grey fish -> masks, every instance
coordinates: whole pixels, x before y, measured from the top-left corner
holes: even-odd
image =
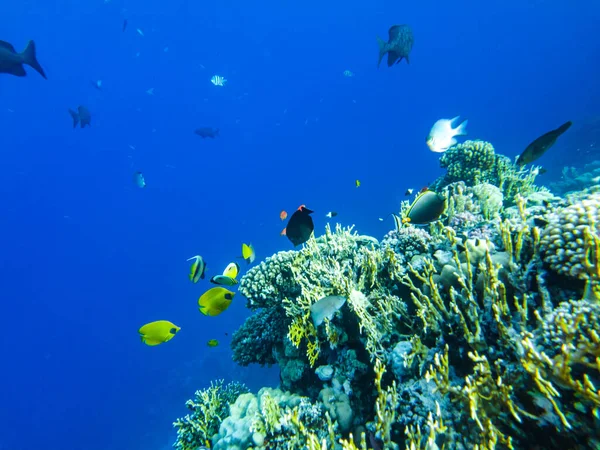
[[[557,128],[539,137],[529,144],[525,150],[517,157],[516,164],[520,166],[531,163],[541,157],[549,148],[553,146],[558,138],[569,129],[573,122],[569,121]]]
[[[218,136],[219,134],[219,130],[218,128],[206,127],[202,127],[195,130],[195,134],[196,134],[203,138],[208,138],[206,137],[214,138]]]
[[[69,109],[69,112],[73,120],[73,128],[77,127],[78,124],[80,124],[80,127],[83,128],[91,125],[91,115],[88,109],[84,106],[80,105],[76,111]]]
[[[414,38],[412,30],[408,25],[394,25],[388,30],[389,37],[388,42],[386,42],[377,36],[379,47],[379,55],[378,68],[384,56],[387,52],[388,56],[387,63],[388,67],[400,62],[404,58],[409,64],[409,53],[410,53],[414,43]]]
[[[37,60],[36,55],[36,47],[34,41],[30,40],[23,52],[17,53],[13,46],[8,42],[0,40],[0,73],[5,73],[21,77],[26,76],[26,73],[23,64],[28,65],[38,72],[43,78],[47,79],[47,78],[43,69]]]

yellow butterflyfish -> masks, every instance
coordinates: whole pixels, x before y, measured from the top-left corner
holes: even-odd
[[[243,243],[242,246],[242,256],[246,261],[249,264],[253,263],[255,259],[255,252],[254,248],[251,244],[247,244]]]
[[[210,289],[200,296],[198,303],[200,312],[209,316],[217,316],[226,310],[231,303],[235,293],[223,287],[215,287]]]
[[[143,325],[138,331],[142,342],[149,346],[155,346],[170,341],[181,328],[171,322],[164,320],[159,320]]]
[[[225,269],[223,272],[223,276],[229,277],[233,279],[236,279],[238,274],[239,274],[240,269],[239,265],[235,262],[231,262]]]

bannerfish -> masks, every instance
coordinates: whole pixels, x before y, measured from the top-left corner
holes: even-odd
[[[558,128],[547,133],[539,137],[529,144],[525,150],[517,157],[516,164],[520,166],[531,163],[541,157],[549,148],[553,146],[558,138],[571,127],[572,122],[568,121]]]
[[[467,134],[466,129],[469,120],[465,120],[459,124],[454,128],[454,123],[458,120],[460,116],[457,116],[451,119],[441,119],[435,122],[435,123],[431,129],[426,142],[431,151],[440,153],[444,152],[457,143],[456,136],[462,136]]]
[[[213,287],[200,296],[198,303],[199,309],[202,314],[209,316],[217,316],[226,310],[230,305],[234,297],[235,293],[223,287]]]
[[[34,41],[30,40],[23,52],[18,53],[10,43],[0,40],[0,73],[4,73],[22,77],[26,76],[27,74],[22,64],[28,65],[38,72],[45,80],[47,78],[43,69],[37,60],[36,53],[36,47]]]
[[[219,134],[219,130],[218,128],[206,127],[202,127],[195,130],[195,134],[203,138],[214,138],[218,136]]]
[[[306,205],[302,205],[291,216],[286,227],[286,235],[293,245],[297,246],[306,242],[312,234],[314,230],[314,224],[310,215],[314,212],[304,206]]]
[[[194,260],[190,268],[189,278],[193,283],[197,283],[201,279],[205,278],[206,265],[203,259],[200,255],[196,255],[186,260],[189,261]]]
[[[146,184],[144,176],[143,176],[142,172],[138,171],[137,170],[134,174],[133,179],[135,184],[140,188],[145,188],[146,186]]]
[[[389,38],[387,43],[379,37],[377,37],[379,48],[379,53],[378,68],[380,65],[381,61],[386,53],[388,54],[387,63],[388,67],[400,62],[404,58],[409,64],[409,55],[414,43],[414,36],[411,28],[407,25],[393,25],[388,32]]]
[[[79,123],[82,129],[83,127],[91,125],[91,114],[88,109],[84,106],[80,105],[76,111],[69,109],[69,113],[73,120],[73,128],[76,128]]]
[[[142,342],[149,346],[155,346],[169,341],[182,329],[169,321],[163,320],[159,320],[143,325],[138,331]]]
[[[427,190],[427,191],[420,193],[410,206],[403,222],[418,225],[426,225],[438,219],[443,213],[446,207],[446,197],[433,191]]]

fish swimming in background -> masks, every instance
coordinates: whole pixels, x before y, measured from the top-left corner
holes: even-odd
[[[144,32],[140,29],[138,29],[140,28],[136,29],[137,33],[141,36],[144,37]]]
[[[332,211],[328,212],[325,216],[328,218],[333,218],[337,216],[338,214],[338,213],[334,211]]]
[[[409,55],[412,49],[414,42],[414,36],[411,28],[407,25],[393,25],[388,32],[389,37],[387,42],[377,36],[379,47],[379,54],[378,67],[379,67],[384,55],[388,53],[387,65],[390,67],[404,59],[409,63]]]
[[[200,255],[196,255],[186,260],[189,261],[194,260],[190,268],[189,278],[193,283],[197,283],[201,279],[205,278],[206,265],[204,260]]]
[[[195,130],[194,133],[199,136],[203,138],[216,138],[219,134],[219,130],[218,128],[206,127],[202,127]]]
[[[127,28],[128,22],[128,20],[126,19],[123,20],[122,28],[122,32],[125,32]]]
[[[142,342],[149,346],[155,346],[169,341],[182,329],[169,321],[164,320],[160,320],[143,325],[138,331]]]
[[[283,209],[280,213],[280,218],[282,221],[286,219],[288,216],[287,212],[284,210]]]
[[[154,88],[152,87],[148,89],[147,88],[146,93],[149,95],[154,95]]]
[[[431,129],[426,142],[431,151],[440,153],[444,152],[457,143],[456,136],[463,136],[467,134],[466,129],[469,120],[465,120],[459,124],[454,128],[454,123],[458,120],[460,116],[457,116],[451,119],[441,119],[435,122],[435,123]]]
[[[12,45],[5,41],[0,40],[0,73],[10,74],[16,76],[23,77],[27,75],[23,65],[28,65],[38,72],[45,80],[47,78],[43,69],[37,60],[36,53],[36,47],[34,41],[30,40],[24,51],[18,54]]]
[[[219,75],[215,75],[211,77],[211,83],[216,86],[220,86],[223,87],[227,81],[228,80]]]
[[[79,123],[82,129],[86,126],[91,126],[91,114],[88,109],[84,106],[80,105],[76,111],[69,109],[69,113],[73,120],[73,128],[76,128]]]
[[[141,188],[145,188],[146,184],[145,179],[141,171],[136,171],[133,176],[133,180],[137,187]]]
[[[199,309],[202,314],[209,316],[217,316],[226,310],[230,305],[234,297],[235,293],[222,287],[213,287],[200,296],[198,303]]]
[[[412,194],[414,190],[411,188],[410,188],[406,190],[405,195],[406,196],[412,195]]]
[[[286,229],[286,235],[295,247],[296,246],[303,244],[310,238],[314,230],[314,224],[310,215],[314,212],[304,206],[306,205],[301,205],[292,215],[288,222]]]
[[[102,90],[102,80],[95,80],[97,81],[92,81],[90,82],[94,88],[100,91]]]
[[[343,75],[346,77],[354,77],[355,74],[349,70],[344,70]]]
[[[253,263],[256,257],[254,248],[252,244],[247,244],[243,243],[242,246],[242,258],[249,264]]]
[[[217,347],[219,345],[219,341],[215,339],[209,339],[211,340],[207,341],[207,346],[212,347]]]
[[[357,188],[361,186],[361,184],[360,180],[356,179],[355,182],[355,187],[357,187]]]
[[[517,158],[516,163],[519,166],[523,166],[532,162],[540,158],[549,148],[553,146],[558,138],[571,127],[572,122],[568,121],[556,129],[544,134],[536,139],[531,143],[527,147]]]

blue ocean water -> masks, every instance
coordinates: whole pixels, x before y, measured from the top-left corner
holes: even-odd
[[[228,341],[249,312],[241,295],[221,317],[205,317],[197,311],[196,299],[210,285],[189,283],[187,258],[199,253],[208,261],[208,275],[214,275],[239,254],[242,241],[255,244],[258,260],[293,246],[282,236],[279,212],[304,204],[313,209],[317,234],[323,233],[326,212],[336,210],[340,222],[379,238],[393,226],[377,219],[397,210],[407,188],[422,188],[442,173],[437,158],[425,145],[426,134],[437,119],[459,115],[469,119],[469,137],[492,141],[498,152],[514,157],[532,140],[568,120],[581,121],[600,113],[600,43],[596,28],[600,18],[598,2],[520,1],[323,2],[147,0],[29,0],[4,4],[0,18],[1,37],[20,50],[33,38],[48,81],[27,67],[28,77],[0,76],[0,250],[3,335],[0,341],[0,450],[69,449],[103,450],[168,448],[175,435],[170,422],[186,413],[184,401],[215,378],[243,380],[253,389],[278,383],[278,369],[241,368],[232,363]],[[410,63],[377,69],[377,35],[385,38],[390,25],[408,23],[416,35]],[[182,327],[179,335],[164,345],[149,347],[141,344],[136,330],[146,322],[167,319]],[[92,114],[92,128],[73,129],[67,109],[86,104]],[[192,132],[201,125],[220,128],[219,138],[202,140]],[[575,166],[578,156],[561,153],[559,145],[547,156]],[[131,181],[135,170],[144,172],[148,186],[140,190]],[[217,73],[229,80],[224,87],[213,86],[209,79]],[[205,344],[213,337],[222,343],[214,349]],[[101,92],[90,83],[102,79]]]

